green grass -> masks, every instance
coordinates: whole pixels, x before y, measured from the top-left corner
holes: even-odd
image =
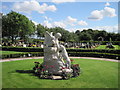
[[[79,63],[82,70],[82,74],[78,77],[69,79],[70,80],[54,80],[44,79],[40,79],[32,74],[28,73],[19,73],[15,71],[18,70],[31,70],[34,65],[34,63],[32,62],[37,61],[42,62],[42,59],[32,59],[30,60],[24,60],[18,61],[4,62],[2,63],[3,69],[2,74],[3,74],[2,78],[3,78],[2,84],[3,88],[117,88],[118,86],[118,64],[117,62],[103,61],[96,60],[84,59],[73,59],[75,60],[74,63]]]
[[[22,52],[10,51],[0,51],[0,53],[5,54],[11,54],[22,53]]]
[[[105,45],[101,45],[96,48],[94,49],[109,49],[105,47],[107,46]],[[116,49],[120,49],[120,46],[116,45],[112,45],[116,48],[112,49],[112,50]]]

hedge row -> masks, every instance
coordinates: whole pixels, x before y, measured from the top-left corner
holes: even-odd
[[[78,49],[67,49],[67,51],[69,55],[69,56],[84,57],[101,57],[108,58],[119,59],[120,57],[120,50],[100,50],[102,49],[98,50],[99,49],[95,50],[91,50],[93,49],[88,50]],[[28,48],[20,47],[2,47],[2,50],[5,51],[16,51],[21,52],[23,53],[9,54],[4,54],[2,55],[2,59],[9,58],[13,58],[24,57],[28,57],[32,56],[30,57],[39,56],[44,56],[43,49],[44,48],[36,48],[26,47]]]
[[[24,52],[43,52],[43,48],[41,48],[35,47],[37,48],[33,47],[35,48],[31,47],[13,47],[7,46],[3,46],[2,49],[4,51],[11,51]]]
[[[116,54],[106,53],[99,53],[95,52],[97,53],[93,52],[80,52],[78,53],[72,52],[67,53],[69,54],[69,56],[82,57],[93,57],[104,58],[117,59],[119,60],[120,58],[120,54]]]
[[[111,42],[109,41],[79,41],[82,43],[89,43],[87,42],[94,43],[101,43],[101,45],[106,45],[106,43],[110,43]],[[120,41],[111,41],[112,44],[115,45],[120,45]]]
[[[44,56],[44,53],[42,52],[25,52],[27,53],[22,53],[10,54],[2,54],[2,58],[1,56],[2,59],[11,58],[15,58],[28,57],[33,57]]]
[[[106,58],[119,59],[120,59],[120,55],[118,54],[102,53],[98,53],[90,52],[78,52],[80,53],[72,52],[68,52],[69,57],[70,56],[81,57],[95,57]],[[11,54],[4,54],[2,55],[2,59],[9,58],[13,58],[26,57],[35,57],[44,56],[44,53],[42,52],[25,52],[27,53],[23,53]]]
[[[27,48],[21,47],[2,47],[2,50],[5,51],[12,51],[25,52],[43,52],[43,48],[37,48],[25,47]],[[120,50],[112,50],[98,49],[93,50],[95,49],[67,49],[67,52],[92,52],[105,53],[118,54],[120,54]]]
[[[107,53],[116,54],[120,54],[120,50],[111,50],[99,49],[96,50],[92,49],[87,49],[89,50],[83,49],[85,50],[81,49],[67,49],[67,52],[92,52],[97,53],[95,52],[100,53]]]

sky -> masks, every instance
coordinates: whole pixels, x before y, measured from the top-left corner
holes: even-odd
[[[2,13],[5,14],[9,13],[12,10],[24,15],[34,22],[37,26],[37,24],[41,24],[48,27],[48,28],[57,27],[61,27],[71,32],[75,32],[77,30],[89,29],[90,28],[95,30],[96,29],[101,30],[105,30],[108,32],[112,32],[117,33],[118,31],[118,2],[109,2],[108,0],[105,2],[77,2],[74,0],[59,0],[59,3],[58,0],[53,0],[49,2],[40,2],[36,0],[32,0],[19,2],[8,2],[9,0],[5,2],[2,2]]]

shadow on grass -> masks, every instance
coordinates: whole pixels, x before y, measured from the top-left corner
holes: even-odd
[[[16,70],[17,73],[23,73],[30,74],[30,76],[35,76],[39,78],[39,79],[43,79],[52,80],[50,79],[54,80],[51,78],[50,77],[44,78],[40,78],[40,74],[35,73],[34,70]],[[53,79],[55,80],[64,80],[62,79]]]
[[[23,73],[30,74],[30,76],[35,76],[39,78],[40,79],[41,79],[39,74],[35,73],[34,70],[16,70],[17,73]]]
[[[16,70],[16,72],[21,73],[34,73],[34,71],[32,70]]]
[[[34,70],[16,70],[17,73],[26,73],[31,75],[29,76],[35,76],[39,78],[40,79],[47,79],[52,80],[50,79],[54,80],[68,80],[66,79],[61,78],[55,79],[54,79],[50,76],[48,76],[45,78],[40,78],[40,74],[34,72]],[[75,78],[73,75],[71,78]],[[59,75],[54,75],[57,76],[61,76]]]

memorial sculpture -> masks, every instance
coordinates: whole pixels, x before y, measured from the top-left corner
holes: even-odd
[[[56,75],[59,76],[61,76],[62,79],[68,79],[73,76],[78,76],[80,73],[80,68],[78,64],[73,65],[73,63],[71,66],[71,61],[68,56],[68,54],[64,46],[60,44],[59,43],[59,37],[60,39],[62,35],[60,33],[56,33],[54,36],[52,31],[50,34],[47,30],[45,34],[44,47],[44,59],[42,64],[38,63],[40,62],[35,62],[36,65],[35,66],[33,69],[40,77],[41,78],[49,78],[47,77],[51,78]]]

